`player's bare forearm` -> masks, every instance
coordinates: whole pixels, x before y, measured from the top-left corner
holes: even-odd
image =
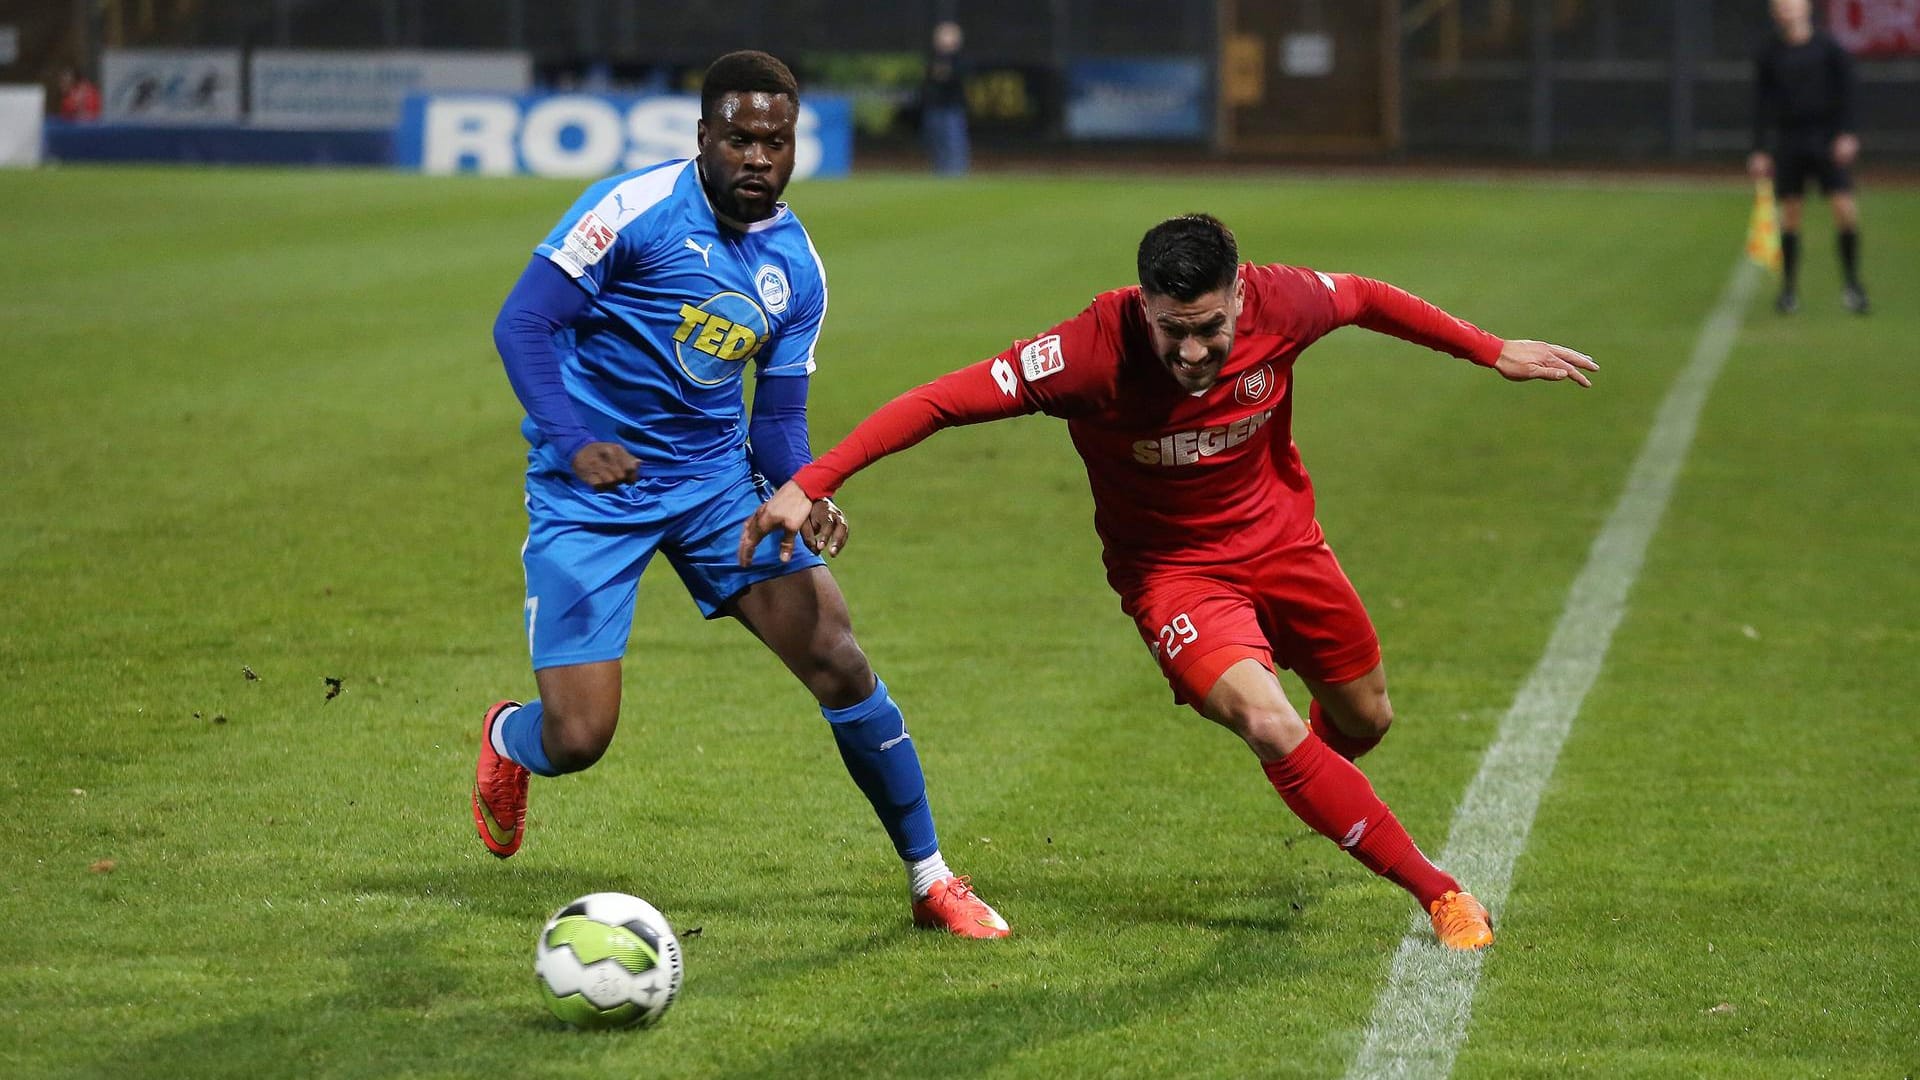
[[[1598,364],[1591,357],[1567,347],[1534,340],[1506,340],[1501,343],[1501,354],[1492,366],[1504,377],[1514,382],[1534,380],[1559,381],[1570,380],[1582,387],[1590,388],[1592,384],[1586,372],[1598,371]]]

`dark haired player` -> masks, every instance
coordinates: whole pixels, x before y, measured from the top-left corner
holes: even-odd
[[[527,412],[526,628],[540,698],[496,703],[484,715],[472,811],[481,838],[493,855],[510,857],[523,841],[530,771],[546,777],[586,769],[601,757],[613,738],[620,710],[621,668],[642,571],[657,551],[667,556],[705,617],[733,616],[765,643],[817,698],[848,768],[906,863],[914,922],[970,937],[1003,937],[1008,927],[942,860],[918,756],[901,714],[854,639],[844,598],[818,557],[785,559],[772,540],[736,564],[734,538],[764,497],[810,460],[805,398],[828,294],[823,269],[802,224],[780,199],[794,168],[798,89],[786,65],[766,53],[745,51],[720,56],[705,73],[697,155],[592,184],[540,246],[500,311],[493,333],[514,390]],[[848,527],[838,508],[823,498],[804,512],[814,530],[844,544]],[[743,377],[750,361],[758,379],[751,416],[743,416]]]
[[[1816,178],[1832,209],[1844,276],[1843,303],[1850,311],[1866,315],[1870,305],[1859,275],[1859,215],[1850,168],[1859,153],[1859,141],[1854,131],[1854,75],[1851,58],[1833,38],[1813,28],[1809,0],[1772,0],[1771,11],[1778,32],[1759,53],[1756,63],[1755,122],[1749,173],[1757,180],[1772,176],[1781,224],[1782,286],[1775,307],[1787,315],[1798,309],[1797,279],[1804,194],[1809,176]]]
[[[802,470],[747,522],[738,547],[743,563],[757,557],[763,538],[781,533],[783,552],[792,552],[796,531],[814,551],[836,551],[840,540],[811,518],[811,507],[860,469],[945,427],[1041,412],[1065,419],[1088,474],[1108,578],[1173,687],[1175,698],[1242,737],[1287,805],[1307,824],[1416,897],[1445,946],[1474,950],[1492,942],[1489,913],[1455,879],[1428,861],[1352,762],[1379,742],[1392,720],[1376,632],[1315,521],[1312,488],[1290,433],[1293,366],[1302,349],[1340,325],[1360,325],[1491,367],[1510,380],[1569,380],[1586,387],[1593,360],[1569,349],[1534,341],[1502,341],[1394,287],[1362,277],[1283,266],[1240,266],[1233,234],[1210,215],[1190,215],[1165,221],[1145,234],[1137,255],[1140,285],[1103,293],[1082,313],[1041,335],[896,398],[857,426],[839,445]],[[1300,675],[1314,698],[1308,725],[1289,704],[1274,673],[1276,663]]]

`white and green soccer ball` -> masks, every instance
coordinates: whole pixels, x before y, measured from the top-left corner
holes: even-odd
[[[555,1016],[573,1026],[593,1029],[650,1025],[658,1021],[673,1003],[681,985],[683,969],[679,943],[665,917],[649,903],[631,895],[609,892],[586,895],[562,908],[543,928],[536,943],[535,971],[543,999]]]

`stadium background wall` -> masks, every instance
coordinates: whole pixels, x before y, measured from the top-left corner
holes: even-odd
[[[968,91],[976,145],[987,154],[1097,154],[1102,141],[1069,139],[1069,93],[1075,61],[1140,59],[1199,61],[1209,74],[1210,122],[1189,140],[1224,156],[1342,156],[1648,162],[1727,159],[1745,150],[1749,129],[1751,53],[1767,31],[1765,4],[1752,0],[1220,0],[1212,4],[1116,4],[1085,0],[910,0],[884,5],[813,0],[540,0],[184,0],[166,5],[119,0],[60,0],[17,9],[18,57],[0,69],[0,82],[51,84],[61,64],[91,67],[108,47],[526,50],[542,88],[620,94],[682,90],[712,55],[741,46],[773,49],[792,63],[809,89],[843,93],[854,100],[859,152],[908,151],[917,144],[916,88],[928,29],[938,16],[961,19],[976,72]],[[1860,64],[1859,131],[1876,162],[1920,159],[1920,25],[1886,36]],[[1823,20],[1912,11],[1897,0],[1818,0]]]

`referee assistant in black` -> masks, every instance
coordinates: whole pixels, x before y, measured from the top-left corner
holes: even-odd
[[[1754,139],[1748,170],[1757,179],[1772,176],[1780,214],[1784,277],[1776,306],[1783,314],[1798,310],[1799,233],[1807,178],[1816,178],[1832,209],[1845,283],[1843,302],[1850,311],[1865,314],[1869,304],[1858,274],[1859,215],[1849,168],[1858,155],[1859,142],[1854,132],[1855,77],[1851,58],[1834,39],[1813,29],[1809,0],[1771,0],[1771,12],[1778,31],[1757,56]]]

